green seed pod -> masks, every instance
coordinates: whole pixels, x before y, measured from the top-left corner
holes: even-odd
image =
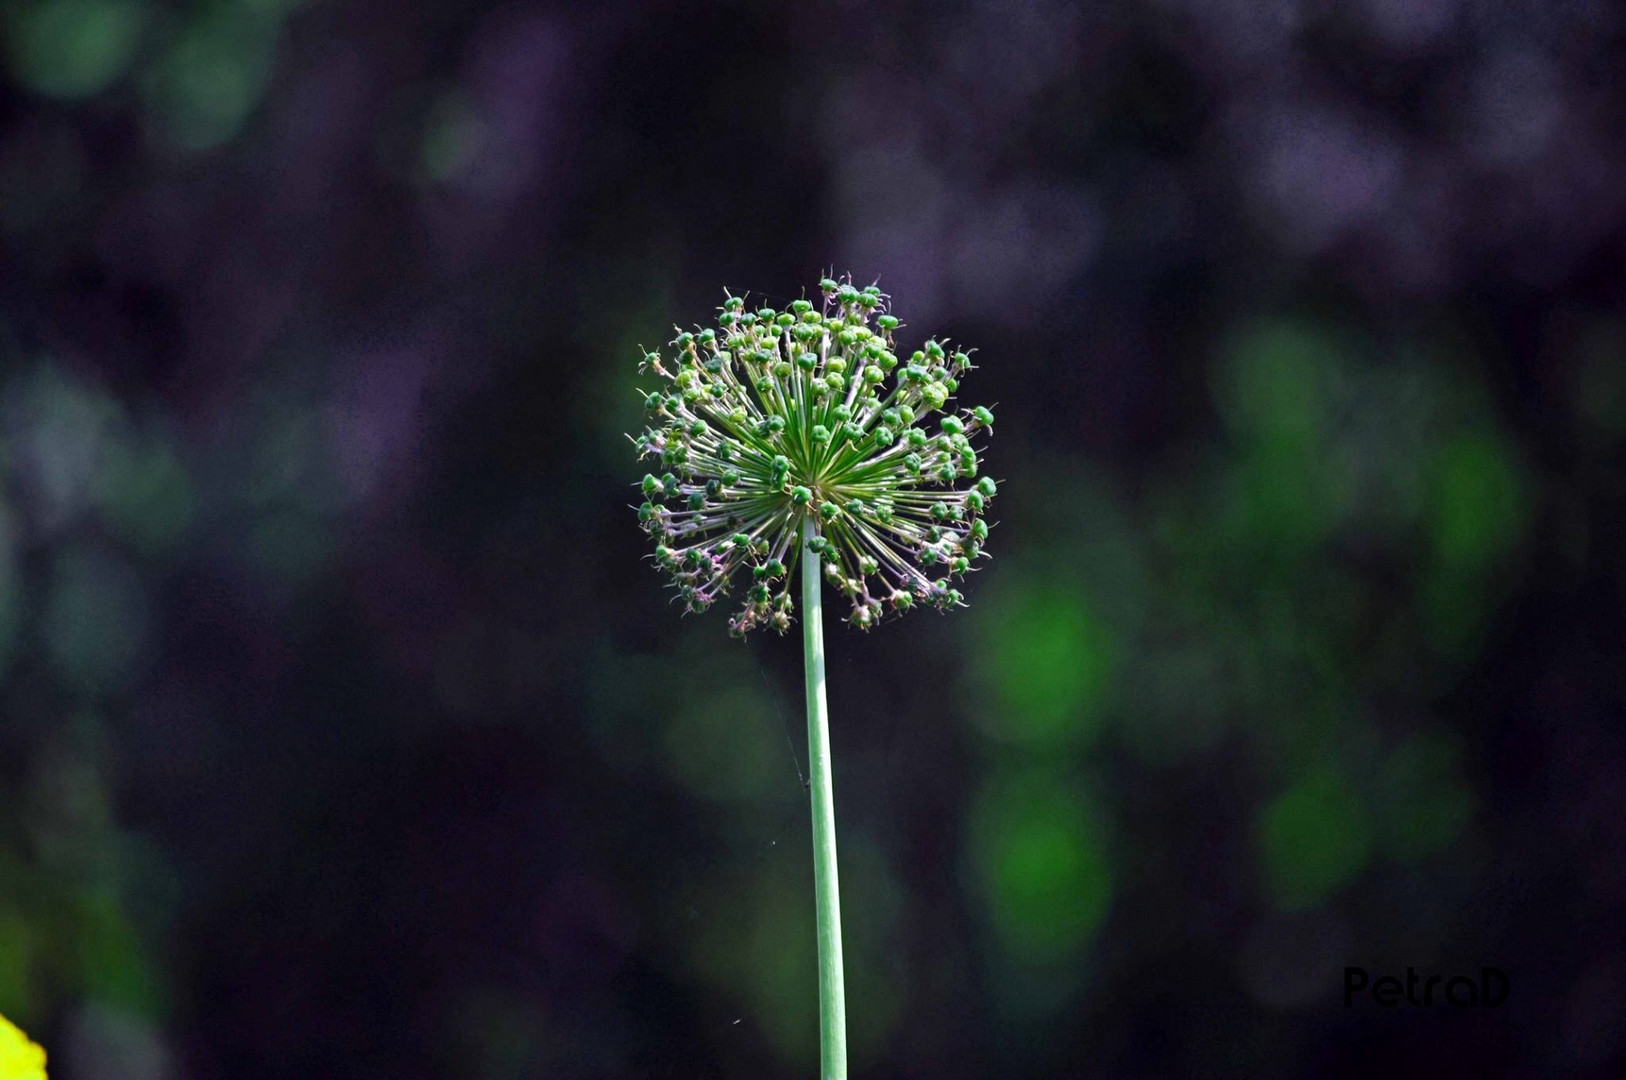
[[[997,483],[990,477],[985,476],[976,483],[976,489],[986,498],[992,499],[997,493]]]
[[[941,408],[946,402],[948,395],[947,389],[940,383],[927,383],[921,390],[922,401],[931,409]]]
[[[812,494],[811,489],[799,485],[792,488],[790,495],[792,503],[799,506],[807,504],[811,498]]]

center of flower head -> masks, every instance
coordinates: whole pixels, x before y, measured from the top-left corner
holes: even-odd
[[[657,542],[655,561],[671,574],[688,611],[705,611],[747,566],[751,577],[744,608],[730,626],[738,634],[767,624],[783,632],[791,623],[790,573],[802,551],[804,523],[812,523],[807,549],[823,561],[825,577],[854,603],[850,622],[867,629],[889,610],[902,612],[920,601],[943,609],[963,602],[951,581],[971,570],[989,530],[981,514],[997,487],[980,469],[972,436],[992,428],[993,415],[986,407],[947,411],[961,377],[972,368],[968,354],[931,339],[902,363],[894,350],[899,321],[888,311],[888,298],[874,285],[861,290],[828,278],[821,281],[822,310],[801,299],[782,312],[767,307],[748,312],[743,297],[727,297],[716,329],[680,332],[671,343],[676,356],[647,353],[643,367],[665,379],[664,389],[645,394],[651,425],[634,441],[644,457],[658,458],[665,473],[645,475],[640,520]]]

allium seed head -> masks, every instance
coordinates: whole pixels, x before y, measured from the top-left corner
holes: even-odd
[[[644,458],[659,462],[664,475],[644,475],[639,522],[656,543],[655,562],[670,574],[687,611],[706,611],[745,568],[744,606],[729,624],[737,636],[766,625],[782,632],[791,625],[790,586],[805,524],[810,527],[809,549],[825,561],[825,577],[853,603],[848,621],[864,630],[919,603],[943,610],[964,603],[951,581],[974,569],[989,529],[983,514],[997,487],[991,477],[978,477],[979,453],[972,440],[991,432],[993,413],[985,407],[954,408],[957,378],[972,368],[966,350],[949,354],[939,340],[929,340],[901,367],[894,333],[901,325],[878,287],[855,288],[849,278],[819,282],[821,305],[795,300],[783,314],[769,307],[746,312],[744,298],[725,295],[716,330],[679,331],[667,354],[648,352],[640,369],[664,379],[662,388],[641,392],[649,424],[633,441]]]

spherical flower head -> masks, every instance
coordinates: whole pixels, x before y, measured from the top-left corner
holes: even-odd
[[[43,1048],[29,1040],[23,1032],[4,1017],[0,1015],[0,1080],[46,1080],[46,1054]]]
[[[727,292],[715,328],[680,331],[665,352],[646,352],[640,370],[661,378],[660,386],[641,390],[649,425],[632,439],[651,470],[642,478],[638,519],[655,544],[654,562],[669,574],[686,611],[701,612],[738,588],[744,603],[729,625],[737,636],[764,626],[784,632],[793,622],[790,583],[804,545],[822,560],[826,581],[852,602],[848,621],[864,630],[910,608],[963,606],[956,583],[986,556],[987,510],[998,485],[983,475],[977,442],[993,429],[990,409],[955,405],[961,379],[973,368],[967,351],[951,350],[945,340],[928,340],[902,359],[889,299],[876,285],[856,289],[849,278],[821,280],[819,303],[798,299],[785,310],[752,306]]]

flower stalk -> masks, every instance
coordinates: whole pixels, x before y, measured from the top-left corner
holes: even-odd
[[[843,1080],[847,1077],[844,978],[837,855],[822,625],[820,554],[810,547],[805,552],[802,578],[804,650],[819,984],[821,1069],[824,1080]],[[802,542],[806,547],[816,535],[812,520],[804,520]]]

